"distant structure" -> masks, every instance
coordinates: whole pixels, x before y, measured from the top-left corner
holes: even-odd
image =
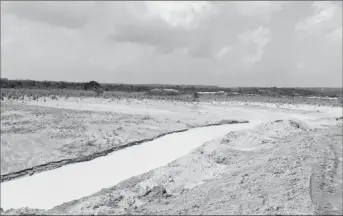
[[[156,93],[162,92],[162,89],[155,88],[153,89],[149,92]]]
[[[178,90],[172,89],[164,89],[162,90],[169,93],[173,93],[177,94],[180,92]]]
[[[216,92],[197,92],[198,94],[205,95],[216,95],[214,94],[219,95],[225,94],[225,91],[220,91]]]
[[[179,94],[179,91],[175,89],[163,89],[155,88],[151,90],[150,93],[157,95],[175,95]]]

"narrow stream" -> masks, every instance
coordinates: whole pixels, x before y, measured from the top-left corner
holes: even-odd
[[[1,184],[1,206],[3,209],[27,207],[31,208],[48,209],[60,204],[87,196],[99,191],[99,190],[113,186],[120,182],[133,176],[138,175],[167,164],[178,158],[187,154],[195,148],[200,146],[206,142],[223,136],[231,131],[252,128],[261,122],[259,120],[244,124],[234,124],[196,128],[183,132],[167,135],[158,139],[135,146],[114,152],[106,156],[97,158],[93,160],[69,165],[56,169],[2,183]]]

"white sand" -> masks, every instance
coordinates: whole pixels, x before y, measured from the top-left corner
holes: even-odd
[[[57,169],[36,174],[32,176],[25,177],[7,182],[1,183],[1,205],[3,209],[26,207],[44,209],[48,209],[60,204],[92,194],[104,188],[113,186],[119,182],[133,176],[141,174],[158,167],[165,165],[182,156],[187,154],[193,149],[213,139],[223,136],[231,131],[254,127],[260,121],[256,121],[246,124],[238,124],[215,126],[192,129],[185,132],[168,135],[160,138],[153,141],[114,152],[107,156],[98,158],[91,161],[68,165]]]
[[[225,119],[246,119],[252,123],[246,124],[236,124],[193,129],[182,133],[168,135],[159,139],[119,151],[113,153],[107,156],[98,158],[91,161],[65,166],[61,168],[6,182],[1,184],[1,207],[4,209],[25,207],[47,209],[71,200],[78,199],[97,192],[103,188],[114,186],[119,182],[133,176],[138,175],[167,164],[172,161],[188,153],[193,149],[200,146],[206,142],[216,138],[221,137],[233,130],[237,130],[245,128],[250,128],[261,122],[269,121],[279,119],[284,119],[297,118],[307,120],[324,116],[336,116],[342,112],[341,109],[331,108],[321,109],[319,113],[293,113],[278,109],[258,109],[247,106],[228,105],[218,104],[214,106],[209,106],[204,104],[200,104],[188,111],[186,104],[177,105],[166,102],[161,103],[149,101],[145,104],[141,101],[133,101],[128,104],[93,99],[89,99],[75,103],[74,99],[66,101],[62,100],[42,102],[29,102],[29,104],[71,109],[106,111],[165,116],[178,118],[176,116],[197,112],[202,114],[195,117],[199,118],[203,115],[212,115],[213,117]]]
[[[63,98],[59,98],[56,100],[52,100],[46,97],[46,102],[42,99],[38,101],[26,101],[27,104],[49,107],[78,110],[104,111],[127,114],[132,114],[145,115],[157,117],[166,117],[179,119],[180,117],[189,116],[197,116],[196,118],[207,115],[208,116],[215,116],[224,119],[235,119],[254,120],[269,121],[267,120],[294,118],[313,118],[313,116],[327,116],[336,117],[342,115],[342,107],[323,107],[304,105],[279,104],[251,102],[246,103],[234,101],[230,102],[222,102],[219,104],[205,103],[207,102],[195,103],[180,102],[174,103],[169,101],[125,99],[119,100],[112,100],[100,98],[86,98],[82,99],[73,97],[67,99]]]

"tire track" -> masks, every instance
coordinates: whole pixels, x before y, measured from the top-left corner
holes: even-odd
[[[339,179],[342,179],[342,174],[338,172],[342,167],[342,162],[339,161],[342,156],[342,139],[338,136],[333,135],[328,140],[322,141],[317,143],[317,147],[319,145],[327,144],[328,145],[319,147],[325,151],[319,153],[319,161],[313,165],[312,172],[310,180],[310,192],[311,200],[315,207],[316,214],[321,215],[342,215],[342,182],[339,182]]]

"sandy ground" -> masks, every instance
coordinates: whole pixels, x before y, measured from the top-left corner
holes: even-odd
[[[184,132],[176,133],[171,134],[140,145],[133,146],[86,162],[77,163],[65,166],[60,168],[47,171],[1,183],[1,205],[4,209],[25,207],[45,209],[49,209],[66,202],[81,198],[97,192],[104,188],[110,187],[120,182],[129,178],[168,164],[174,160],[187,154],[195,148],[200,146],[204,143],[224,136],[230,131],[238,131],[242,129],[251,128],[259,122],[254,123],[238,123],[223,125],[203,127],[191,129]]]
[[[246,104],[208,103],[196,104],[150,101],[109,101],[94,99],[76,102],[71,99],[67,101],[61,99],[57,101],[29,101],[25,103],[9,103],[1,104],[1,163],[1,175],[63,158],[79,157],[136,139],[155,136],[164,132],[218,122],[223,119],[244,119],[265,122],[253,129],[230,133],[223,138],[206,143],[189,154],[176,160],[165,166],[126,180],[111,188],[106,189],[87,197],[60,205],[48,211],[28,209],[9,210],[7,214],[30,212],[35,213],[60,214],[281,214],[342,214],[342,119],[335,119],[343,114],[341,108],[295,106],[295,108],[257,104],[250,105]],[[116,129],[117,136],[109,135],[113,141],[108,143],[102,138],[112,129]],[[75,133],[79,130],[79,137],[71,136],[69,132]],[[93,145],[89,145],[90,138],[94,138]]]
[[[116,185],[84,198],[63,204],[47,211],[24,208],[5,212],[8,214],[29,212],[43,214],[143,214],[147,215],[182,214],[190,215],[195,214],[227,214],[232,215],[245,214],[266,214],[270,215],[281,214],[323,215],[342,214],[342,121],[337,121],[321,128],[316,128],[304,122],[286,120],[266,123],[260,125],[252,129],[229,133],[224,137],[204,144],[187,155],[176,160],[165,166],[126,180]]]
[[[41,165],[45,168],[53,168],[60,165],[54,164],[48,167],[49,163],[62,161],[62,165],[69,159],[91,156],[95,153],[110,150],[114,147],[120,147],[138,141],[143,141],[167,133],[203,125],[212,124],[227,118],[216,116],[205,116],[198,112],[179,113],[178,111],[170,112],[164,110],[163,104],[155,110],[153,106],[146,106],[145,110],[149,110],[150,113],[145,113],[141,106],[131,108],[134,112],[129,112],[131,106],[124,100],[119,103],[106,103],[102,107],[112,107],[120,109],[120,105],[124,105],[121,112],[117,110],[101,110],[101,105],[98,111],[92,110],[92,106],[101,104],[96,101],[92,103],[84,103],[80,109],[78,102],[71,101],[70,109],[63,109],[57,106],[55,107],[49,106],[49,101],[45,102],[31,103],[1,103],[1,169],[2,181],[7,177],[10,179],[18,175],[10,175],[16,172],[20,175],[28,173],[20,172]]]
[[[86,161],[113,151],[120,147],[124,147],[138,141],[144,141],[166,133],[204,125],[218,123],[222,120],[234,119],[239,120],[258,120],[263,121],[302,115],[301,118],[310,118],[314,115],[320,115],[324,112],[309,111],[304,108],[295,111],[290,109],[268,108],[255,105],[249,106],[245,105],[209,103],[191,103],[145,100],[113,100],[94,98],[81,99],[77,98],[61,98],[57,100],[41,99],[37,101],[1,102],[1,180],[5,181],[16,177],[54,168],[77,161]]]

